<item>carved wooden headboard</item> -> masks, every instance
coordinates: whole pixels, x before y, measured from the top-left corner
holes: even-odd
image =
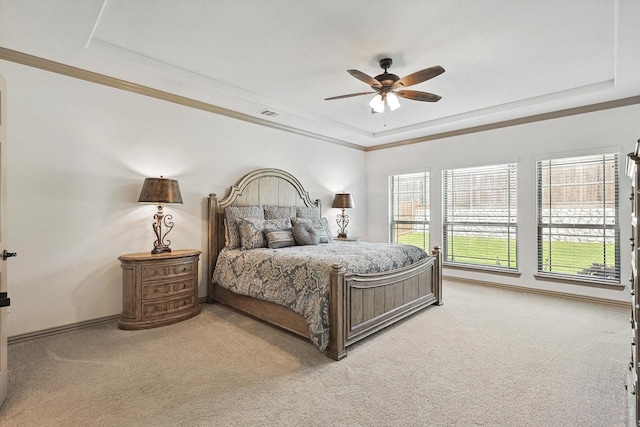
[[[319,198],[313,202],[297,178],[285,171],[278,169],[266,168],[256,170],[245,175],[236,185],[232,185],[224,198],[218,200],[214,192],[209,195],[208,211],[209,215],[208,226],[208,256],[207,283],[211,283],[211,278],[218,254],[225,244],[224,208],[228,206],[249,206],[256,205],[318,207],[318,211],[321,216],[321,203]]]

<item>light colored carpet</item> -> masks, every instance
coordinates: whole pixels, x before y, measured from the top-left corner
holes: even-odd
[[[626,424],[626,395],[624,385],[629,348],[628,309],[445,281],[445,306],[429,308],[353,346],[345,360],[336,363],[318,352],[309,342],[219,305],[205,305],[202,315],[175,325],[143,331],[121,331],[112,323],[9,346],[10,389],[8,399],[0,411],[0,426],[519,426],[622,426]]]

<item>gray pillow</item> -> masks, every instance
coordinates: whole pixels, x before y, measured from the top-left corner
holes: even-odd
[[[312,224],[300,222],[293,227],[292,233],[295,240],[298,245],[318,245],[320,240]]]
[[[273,220],[257,219],[250,219],[244,218],[238,220],[239,231],[241,239],[241,249],[248,249],[263,248],[268,246],[264,231],[265,228],[276,229],[288,228],[292,226],[289,218]]]
[[[296,206],[273,206],[263,205],[264,213],[264,219],[271,219],[290,218],[296,216]]]
[[[292,228],[287,228],[285,229],[264,229],[264,233],[267,240],[268,247],[274,249],[287,247],[297,245],[292,232]]]
[[[295,216],[299,218],[312,218],[317,219],[321,216],[319,207],[315,206],[316,207],[296,207],[296,212]]]
[[[239,207],[233,206],[229,206],[224,209],[225,221],[226,226],[227,246],[230,249],[240,248],[241,242],[239,230],[237,222],[238,220],[243,218],[260,219],[264,219],[264,212],[262,206],[243,206]]]
[[[299,223],[306,223],[311,224],[314,228],[320,240],[320,243],[332,243],[333,241],[327,219],[325,218],[292,218],[292,223],[294,226]]]

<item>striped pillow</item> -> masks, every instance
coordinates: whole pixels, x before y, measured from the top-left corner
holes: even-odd
[[[292,232],[292,228],[287,228],[285,229],[264,229],[264,233],[267,239],[268,247],[274,249],[278,248],[282,248],[296,245],[296,242],[293,236]]]

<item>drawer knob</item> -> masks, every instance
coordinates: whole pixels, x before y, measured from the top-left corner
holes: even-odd
[[[154,290],[154,293],[158,293],[159,291],[158,287],[157,289],[156,287]]]

